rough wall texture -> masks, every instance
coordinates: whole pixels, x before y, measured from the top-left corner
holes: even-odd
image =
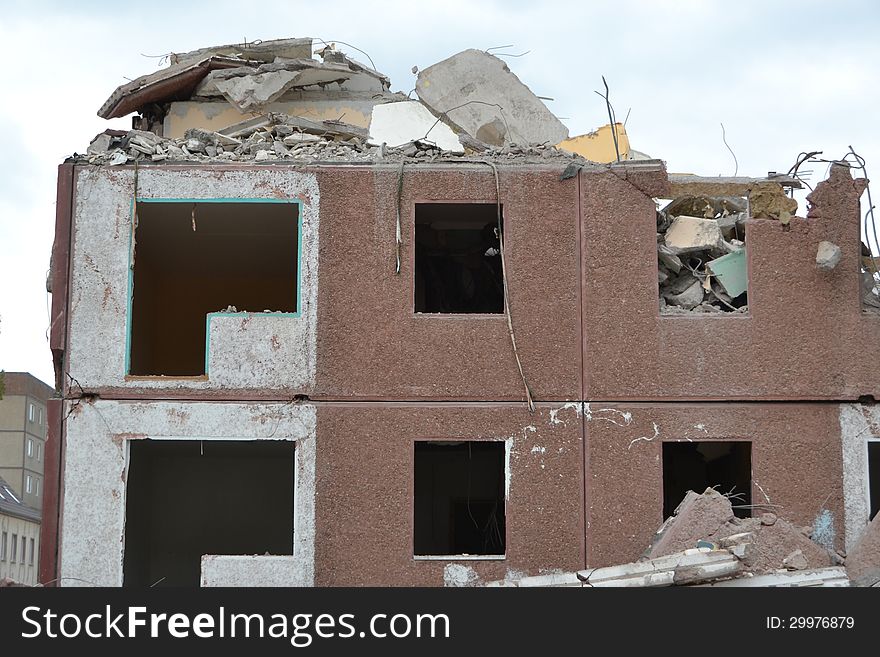
[[[405,167],[401,201],[402,273],[395,275],[395,230],[398,166],[369,170],[332,170],[318,173],[324,215],[321,238],[318,353],[320,362],[316,394],[319,398],[409,400],[522,400],[524,394],[511,347],[504,315],[434,315],[413,313],[413,248],[414,204],[421,202],[495,202],[495,179],[489,165],[450,166],[431,168]],[[527,379],[536,398],[550,400],[579,399],[580,393],[578,254],[576,180],[559,181],[560,167],[534,168],[500,167],[500,181],[511,310],[517,342]]]
[[[144,402],[99,400],[92,402],[67,402],[65,469],[61,526],[61,552],[59,574],[64,585],[120,586],[123,581],[124,534],[128,461],[128,440],[296,440],[295,540],[292,577],[303,584],[312,584],[314,576],[314,462],[315,410],[313,406],[276,403]]]
[[[812,195],[815,210],[786,229],[778,221],[754,220],[748,226],[751,313],[746,316],[659,316],[653,196],[664,195],[662,175],[603,167],[584,168],[577,177],[560,181],[561,165],[498,166],[512,317],[526,378],[539,405],[529,414],[503,315],[436,316],[413,313],[414,206],[419,202],[495,202],[494,172],[484,164],[405,165],[398,199],[399,166],[231,167],[141,167],[137,175],[139,198],[283,198],[303,201],[302,317],[228,317],[212,322],[208,379],[130,378],[124,373],[131,221],[135,171],[124,168],[76,168],[67,361],[67,397],[97,392],[100,401],[66,401],[60,566],[65,585],[88,582],[118,586],[122,580],[127,441],[137,439],[282,439],[299,441],[295,556],[280,560],[214,555],[203,561],[202,584],[278,583],[471,585],[520,571],[530,574],[627,562],[641,555],[662,519],[662,442],[666,440],[752,440],[752,498],[798,524],[823,526],[837,547],[848,545],[867,520],[863,438],[880,424],[872,407],[833,403],[880,392],[873,366],[880,332],[880,316],[862,313],[859,298],[858,184],[839,170]],[[413,558],[413,443],[422,440],[505,440],[509,446],[506,557],[502,559],[437,560]],[[831,273],[815,268],[816,245],[823,239],[840,245],[844,257]],[[401,220],[401,273],[395,274],[397,206]],[[53,305],[53,348],[57,347],[64,313]],[[309,395],[315,404],[291,404],[295,394]]]
[[[314,174],[258,168],[246,171],[221,169],[153,167],[115,169],[79,168],[76,177],[67,370],[81,388],[111,396],[125,390],[132,392],[180,390],[199,391],[239,391],[239,396],[249,398],[242,390],[273,390],[276,396],[309,392],[315,383],[316,357],[317,249],[320,195]],[[204,380],[156,377],[129,377],[125,375],[132,210],[137,179],[137,199],[280,199],[301,201],[302,225],[302,281],[300,317],[279,317],[256,314],[250,327],[212,321],[209,375]]]
[[[336,404],[319,406],[316,499],[317,514],[316,577],[317,585],[451,585],[503,579],[512,570],[536,574],[556,569],[574,570],[583,566],[583,524],[582,435],[579,423],[555,421],[557,407],[542,404],[533,415],[519,405],[478,404],[462,405],[408,405]],[[510,442],[508,497],[506,505],[507,541],[505,559],[432,560],[413,558],[413,457],[415,440],[504,440]]]
[[[751,220],[747,225],[750,314],[660,316],[658,308],[655,208],[652,199],[632,184],[610,173],[580,173],[583,221],[584,313],[584,373],[587,399],[672,400],[688,399],[773,400],[854,400],[863,395],[880,396],[880,378],[876,374],[880,336],[880,314],[862,313],[859,295],[859,196],[864,185],[851,179],[848,170],[835,166],[830,180],[821,184],[810,198],[821,211],[807,219],[793,218],[788,229],[776,220]],[[842,247],[842,260],[832,272],[820,271],[815,264],[816,245],[825,239]]]
[[[838,420],[838,405],[825,403],[634,403],[608,402],[601,405],[617,411],[614,415],[589,413],[586,426],[587,454],[587,560],[590,566],[605,566],[636,560],[649,545],[654,532],[663,520],[663,495],[662,442],[667,441],[735,440],[752,442],[752,504],[759,504],[798,525],[812,525],[822,510],[828,510],[839,531],[843,525],[844,496]],[[844,546],[842,534],[832,537],[837,548]]]

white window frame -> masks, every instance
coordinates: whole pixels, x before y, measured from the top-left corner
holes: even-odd
[[[40,481],[39,477],[35,477],[35,496],[39,497],[40,493]]]
[[[42,443],[39,441],[37,441],[37,454],[36,458],[37,462],[42,461]]]
[[[30,474],[26,475],[26,486],[25,486],[27,495],[32,493],[32,478]]]
[[[27,445],[26,450],[28,458],[32,458],[34,454],[33,453],[33,447],[34,447],[32,438],[27,438]]]
[[[34,422],[35,412],[35,407],[33,403],[29,403],[28,416],[29,423],[30,422]]]

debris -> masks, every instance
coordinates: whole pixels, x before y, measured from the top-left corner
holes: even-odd
[[[712,488],[707,488],[702,495],[689,491],[670,518],[663,523],[656,533],[653,544],[646,555],[650,558],[655,558],[693,547],[699,539],[713,537],[727,523],[734,519],[734,514],[728,499]]]
[[[743,577],[702,584],[701,586],[724,587],[848,587],[852,585],[843,567],[828,567],[819,569],[805,570],[793,572],[782,570],[762,575],[752,576],[747,575]]]
[[[719,284],[730,297],[737,297],[747,291],[748,287],[747,267],[744,249],[740,249],[706,263],[707,267],[716,277]]]
[[[853,549],[848,554],[846,560],[846,570],[853,583],[858,586],[877,586],[880,582],[880,513],[876,513],[871,522],[866,526]]]
[[[785,557],[782,562],[785,567],[790,570],[805,570],[809,564],[801,549],[797,549]]]
[[[320,82],[328,82],[339,78],[343,75],[340,71],[334,70],[327,73],[323,76],[314,74],[314,70],[308,69],[304,71],[281,70],[220,80],[214,83],[217,89],[229,102],[233,104],[243,113],[261,109],[281,96],[288,90],[296,86],[306,86]]]
[[[654,558],[694,546],[701,540],[711,540],[723,546],[729,546],[734,543],[751,543],[754,549],[746,550],[742,557],[745,568],[750,572],[759,573],[788,567],[784,560],[797,551],[806,562],[803,568],[820,568],[832,565],[833,560],[828,550],[803,534],[799,528],[773,514],[741,519],[735,517],[729,499],[709,487],[701,496],[690,490],[673,515],[661,526],[646,556]]]
[[[767,512],[760,515],[761,524],[767,526],[771,526],[776,523],[777,517],[774,513]]]
[[[231,68],[241,66],[241,59],[214,55],[198,59],[187,59],[156,72],[142,76],[117,88],[98,111],[99,117],[107,119],[121,117],[154,103],[160,103],[174,97],[188,97],[203,78],[211,71],[218,68]]]
[[[614,135],[611,124],[607,124],[592,132],[563,140],[557,144],[557,148],[562,150],[580,155],[591,161],[603,163],[617,162],[617,154],[615,147]],[[630,148],[629,141],[624,125],[616,122],[615,126],[618,146],[621,160],[630,159]]]
[[[830,271],[834,269],[841,259],[842,253],[840,247],[831,242],[823,240],[819,243],[816,256],[816,263],[818,268],[824,271]]]
[[[415,100],[394,103],[378,104],[373,107],[370,126],[369,143],[375,145],[383,143],[390,147],[394,147],[418,140],[424,140],[434,143],[442,150],[454,153],[464,153],[464,149],[453,131],[444,123],[431,114],[425,106]]]
[[[717,222],[713,219],[702,218],[683,215],[675,217],[665,234],[665,245],[671,249],[676,255],[717,248],[721,243],[722,235]]]
[[[521,145],[550,143],[555,145],[568,137],[568,130],[546,107],[540,99],[510,71],[505,62],[499,58],[480,50],[468,49],[419,72],[416,84],[416,94],[435,116],[445,119],[455,131],[465,132],[477,140],[496,146],[515,143]]]
[[[670,286],[661,294],[668,304],[689,310],[695,308],[703,302],[704,294],[703,287],[699,280],[695,278],[689,273],[683,273],[676,281],[685,281],[686,287],[679,292],[675,292],[674,288]]]

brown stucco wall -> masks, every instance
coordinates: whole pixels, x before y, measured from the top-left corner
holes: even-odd
[[[583,448],[581,428],[573,413],[551,420],[551,406],[541,404],[533,415],[520,404],[431,405],[427,404],[325,404],[318,406],[316,481],[316,585],[444,585],[444,568],[451,562],[471,567],[483,581],[503,579],[510,569],[536,574],[542,569],[578,569],[583,567]],[[446,440],[511,439],[509,500],[506,505],[507,559],[500,560],[425,561],[413,559],[413,465],[414,441],[423,439]]]
[[[400,204],[402,239],[400,275],[394,273],[398,165],[312,167],[320,187],[317,324],[317,377],[310,395],[317,406],[315,583],[319,585],[442,585],[448,562],[412,559],[413,442],[417,440],[507,439],[513,442],[506,559],[459,561],[485,582],[511,573],[608,565],[638,558],[662,519],[662,440],[753,440],[753,500],[778,505],[780,516],[809,525],[823,506],[833,513],[842,541],[843,521],[841,446],[837,404],[820,402],[880,393],[880,383],[871,366],[877,362],[880,316],[862,314],[858,296],[858,187],[840,173],[813,196],[820,211],[791,222],[790,230],[775,221],[755,220],[748,225],[751,312],[748,316],[662,316],[658,315],[655,207],[651,196],[662,196],[663,184],[656,173],[627,176],[621,169],[587,168],[571,179],[560,181],[561,166],[499,166],[511,309],[524,371],[538,404],[535,414],[527,412],[504,316],[420,317],[413,312],[413,226],[415,202],[493,202],[496,197],[492,168],[478,164],[405,166]],[[183,381],[152,391],[97,386],[89,390],[104,398],[250,400],[291,401],[279,393],[258,389],[195,390]],[[64,347],[69,246],[63,242],[68,217],[60,215],[54,267],[53,350]],[[817,243],[826,238],[843,248],[843,259],[833,272],[819,272],[814,262]],[[62,430],[51,431],[47,483],[63,465]],[[55,573],[54,528],[46,526],[43,573]],[[55,517],[63,481],[46,490],[46,516]],[[568,400],[592,400],[586,408],[563,408]],[[60,405],[52,405],[53,421],[61,425]],[[59,197],[70,186],[61,178]]]
[[[523,400],[523,385],[517,371],[504,316],[432,316],[413,313],[413,243],[414,205],[418,202],[495,202],[496,194],[492,169],[482,164],[428,168],[410,166],[405,169],[401,201],[402,263],[400,275],[395,274],[395,205],[398,181],[398,166],[353,170],[337,169],[320,171],[322,225],[318,301],[318,373],[316,398],[411,400]],[[559,181],[560,167],[526,168],[501,166],[499,170],[511,309],[517,342],[527,380],[537,399],[576,399],[580,397],[579,256],[576,180]]]
[[[760,511],[770,510],[798,525],[810,525],[823,508],[831,511],[835,522],[837,548],[842,548],[844,528],[842,462],[838,405],[829,403],[650,403],[593,402],[593,418],[586,421],[587,493],[587,560],[591,566],[605,566],[637,559],[649,545],[653,535],[663,520],[662,443],[666,441],[745,440],[752,442],[752,504],[774,504]],[[632,414],[628,424],[616,413],[595,411],[601,407]]]
[[[859,197],[862,187],[852,181],[848,170],[835,167],[833,176],[810,197],[823,211],[811,219],[793,218],[788,230],[776,220],[751,220],[747,226],[750,316],[736,314],[660,316],[658,306],[655,213],[652,198],[612,173],[581,173],[584,268],[584,372],[587,398],[641,400],[720,399],[737,400],[853,400],[864,394],[880,397],[880,382],[875,365],[880,354],[880,314],[862,313],[859,296]],[[836,243],[844,255],[832,272],[822,272],[815,265],[816,248],[822,239]]]

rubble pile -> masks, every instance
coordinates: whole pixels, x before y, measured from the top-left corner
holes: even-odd
[[[97,136],[84,155],[74,155],[73,160],[96,165],[120,165],[138,162],[142,163],[215,161],[246,162],[296,161],[311,162],[337,161],[374,163],[384,161],[420,160],[429,161],[440,159],[453,161],[489,158],[497,161],[513,160],[532,163],[553,160],[577,161],[586,164],[584,158],[560,150],[551,145],[520,146],[516,144],[487,148],[479,153],[457,154],[442,150],[434,143],[427,140],[410,141],[398,146],[370,145],[364,137],[352,134],[349,127],[329,125],[319,134],[294,128],[286,121],[276,115],[274,124],[267,116],[266,124],[235,138],[222,133],[193,128],[188,130],[182,139],[167,139],[150,132],[135,130],[126,132],[109,130]]]
[[[486,586],[528,587],[547,586],[606,587],[610,586],[651,587],[676,585],[804,587],[876,586],[880,581],[880,515],[874,520],[848,558],[830,551],[811,539],[812,527],[799,527],[772,513],[742,519],[735,517],[729,498],[708,487],[702,495],[690,491],[671,517],[658,529],[651,545],[638,562],[572,572],[563,572],[492,582]]]
[[[728,196],[713,197],[687,195],[675,199],[657,211],[658,274],[661,313],[670,314],[686,312],[715,313],[748,311],[745,248],[745,222],[749,217],[749,206],[747,198]]]
[[[609,126],[570,140],[567,129],[537,96],[510,71],[504,61],[485,51],[466,50],[416,73],[415,99],[390,90],[390,78],[327,44],[313,53],[310,37],[218,46],[168,56],[169,66],[119,86],[97,112],[103,118],[115,118],[136,112],[130,132],[109,130],[96,136],[84,155],[74,154],[73,160],[98,165],[214,161],[228,162],[319,161],[374,162],[378,160],[485,158],[537,162],[560,157],[570,162],[611,161],[633,157],[623,125]]]

